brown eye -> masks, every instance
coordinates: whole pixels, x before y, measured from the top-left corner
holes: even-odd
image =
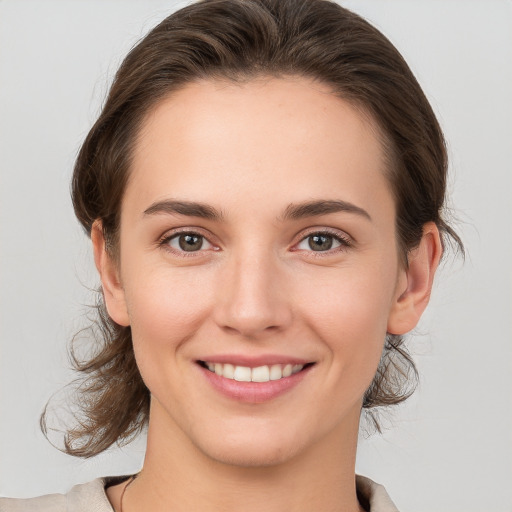
[[[315,232],[317,233],[312,233],[302,239],[297,246],[297,249],[304,251],[322,252],[335,251],[339,249],[347,248],[351,246],[351,240],[340,235],[337,235],[326,232]]]
[[[329,235],[321,234],[315,234],[308,237],[308,244],[310,249],[314,251],[326,251],[332,248],[333,244],[333,236]]]
[[[180,233],[175,235],[169,239],[168,244],[170,247],[178,251],[192,252],[196,252],[202,250],[211,248],[212,246],[203,236],[196,233]]]

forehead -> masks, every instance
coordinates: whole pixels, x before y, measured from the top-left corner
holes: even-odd
[[[256,207],[264,198],[267,205],[302,201],[318,197],[338,199],[341,194],[343,199],[370,204],[385,195],[391,196],[385,176],[385,158],[377,127],[369,117],[346,101],[333,94],[328,86],[306,78],[291,77],[287,78],[262,78],[241,83],[210,80],[189,84],[158,103],[146,118],[139,133],[132,161],[131,175],[125,199],[147,204],[170,195],[228,207],[230,202],[247,208],[249,203]]]

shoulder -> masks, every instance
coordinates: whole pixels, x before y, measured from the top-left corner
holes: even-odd
[[[398,512],[398,510],[388,494],[385,487],[364,476],[356,475],[356,486],[359,500],[364,507],[370,512]]]
[[[0,512],[114,512],[105,493],[105,485],[118,483],[128,477],[118,477],[116,478],[100,478],[85,484],[75,485],[66,495],[55,494],[26,499],[6,498],[0,498]],[[357,490],[360,500],[370,512],[399,512],[383,486],[366,477],[357,475],[356,480]]]
[[[114,512],[105,493],[105,485],[112,479],[99,478],[88,483],[76,485],[66,494],[54,494],[25,499],[7,498],[0,498],[0,512]]]

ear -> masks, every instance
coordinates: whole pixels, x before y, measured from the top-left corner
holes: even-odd
[[[408,254],[408,267],[401,269],[397,284],[397,289],[388,321],[387,331],[391,334],[404,334],[412,330],[417,324],[429,301],[435,273],[442,255],[442,245],[439,231],[435,223],[430,222],[423,225],[423,234],[419,245]]]
[[[105,303],[107,311],[111,319],[118,324],[124,326],[130,325],[130,322],[126,305],[125,295],[120,278],[118,265],[106,249],[106,245],[101,220],[96,220],[92,227],[91,234],[91,238],[93,246],[95,265],[100,275]]]

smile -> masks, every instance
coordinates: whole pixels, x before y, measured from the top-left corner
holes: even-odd
[[[316,363],[280,356],[243,357],[239,355],[226,357],[218,355],[211,358],[196,361],[198,367],[208,383],[216,390],[226,397],[237,402],[256,404],[273,400],[297,387],[302,380],[308,375]]]
[[[252,368],[245,366],[240,366],[227,363],[216,363],[205,361],[200,361],[201,365],[217,375],[224,378],[241,382],[257,382],[261,383],[278,380],[289,377],[303,370],[306,365],[302,364],[283,364],[265,365]]]

